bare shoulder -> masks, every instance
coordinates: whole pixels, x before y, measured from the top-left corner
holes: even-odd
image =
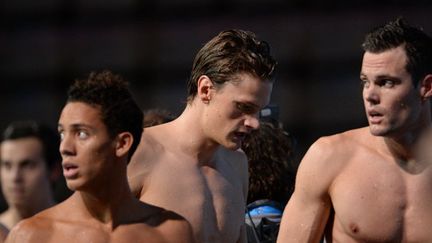
[[[359,149],[367,140],[369,135],[367,128],[358,128],[360,129],[355,129],[329,136],[321,137],[311,145],[307,152],[300,163],[299,169],[297,175],[298,179],[303,184],[315,183],[312,181],[319,180],[315,182],[327,189],[329,188],[333,180],[343,169],[350,160],[361,150]],[[296,186],[302,187],[301,186],[296,184]]]
[[[36,215],[27,219],[21,221],[13,228],[12,228],[7,237],[6,242],[10,243],[14,242],[18,243],[35,242],[43,242],[49,237],[48,234],[52,231],[53,227],[54,220],[51,214],[53,212],[49,209],[48,209]]]
[[[355,129],[329,136],[325,136],[320,138],[315,142],[311,146],[305,156],[313,157],[317,157],[317,161],[326,161],[330,159],[332,161],[338,161],[338,159],[348,155],[352,155],[358,148],[360,146],[366,142],[369,136],[367,128],[358,128],[360,129]]]
[[[152,127],[145,128],[142,134],[140,143],[137,148],[130,161],[128,165],[127,172],[129,185],[133,194],[134,194],[138,199],[143,190],[143,186],[146,184],[145,181],[151,172],[155,162],[159,161],[158,160],[157,156],[160,156],[160,151],[163,150],[163,145],[159,143],[159,140],[157,136],[159,128],[159,126]]]

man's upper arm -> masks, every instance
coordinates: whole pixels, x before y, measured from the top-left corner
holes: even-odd
[[[331,207],[331,201],[328,192],[335,175],[337,171],[328,164],[335,160],[333,153],[334,153],[326,138],[322,138],[312,145],[301,162],[297,173],[295,190],[284,211],[278,237],[278,242],[282,243],[291,242],[319,242],[322,237],[323,232],[328,219]]]

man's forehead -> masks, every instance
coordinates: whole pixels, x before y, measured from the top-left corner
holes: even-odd
[[[38,138],[32,137],[28,137],[24,138],[10,140],[7,140],[1,143],[1,153],[0,153],[2,160],[14,157],[21,161],[26,160],[31,160],[41,158],[43,154],[43,147],[42,143]]]
[[[84,103],[80,102],[71,102],[66,105],[63,109],[59,119],[58,126],[60,127],[71,126],[75,127],[82,126],[93,126],[95,123],[102,122],[100,108]]]

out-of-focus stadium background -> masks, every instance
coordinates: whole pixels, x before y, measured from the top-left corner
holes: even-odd
[[[99,0],[45,0],[39,1],[17,0],[0,3],[0,65],[1,83],[0,94],[1,130],[12,120],[34,119],[56,126],[59,113],[64,104],[67,86],[76,78],[83,78],[92,70],[110,69],[128,79],[136,98],[143,109],[159,107],[179,114],[184,106],[187,80],[194,56],[203,44],[222,30],[236,28],[249,30],[270,43],[274,55],[279,62],[277,79],[272,96],[272,103],[280,105],[280,116],[285,128],[297,137],[299,158],[317,137],[356,127],[366,125],[360,93],[359,72],[362,52],[360,47],[364,34],[372,28],[403,15],[411,24],[423,27],[428,33],[432,33],[432,2],[425,0],[346,1],[262,0],[179,0],[175,1]]]

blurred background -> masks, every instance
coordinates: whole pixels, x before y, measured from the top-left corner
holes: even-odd
[[[323,1],[287,0],[176,0],[143,1],[133,0],[17,0],[1,2],[0,61],[1,86],[0,91],[0,127],[2,131],[9,121],[33,119],[44,122],[56,127],[58,117],[65,100],[67,86],[77,78],[84,78],[93,70],[110,69],[129,80],[135,97],[143,109],[164,108],[178,115],[183,109],[186,96],[186,84],[195,54],[205,43],[222,30],[236,28],[253,31],[262,39],[268,41],[279,64],[277,77],[272,96],[272,103],[280,105],[280,118],[287,130],[298,139],[297,157],[301,158],[306,150],[318,137],[366,125],[361,98],[359,76],[362,53],[360,46],[365,33],[373,28],[399,16],[404,16],[411,24],[423,27],[427,33],[432,34],[432,2],[425,0],[344,1],[340,0]]]

